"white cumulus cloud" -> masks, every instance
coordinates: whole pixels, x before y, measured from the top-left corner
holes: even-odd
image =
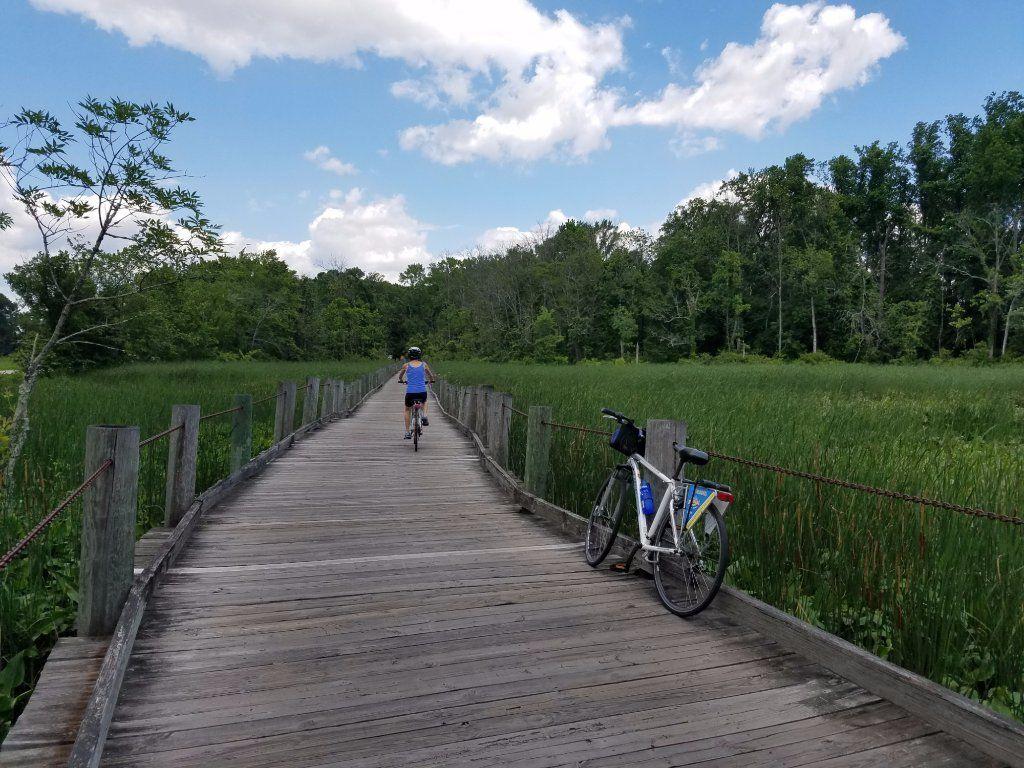
[[[368,273],[379,273],[389,280],[396,281],[401,272],[411,264],[429,262],[433,257],[425,244],[430,226],[419,221],[407,211],[405,198],[401,195],[366,200],[362,189],[354,188],[347,191],[333,190],[327,203],[308,226],[308,238],[301,241],[266,241],[249,239],[239,232],[225,232],[224,239],[230,251],[236,252],[244,248],[250,251],[272,249],[297,272],[308,275],[339,264],[345,267],[357,267]]]
[[[555,232],[562,224],[570,219],[561,209],[556,209],[549,212],[544,220],[535,224],[532,228],[525,230],[509,225],[494,227],[483,232],[477,239],[476,244],[479,249],[485,252],[500,251],[519,244],[532,244]]]
[[[321,145],[304,153],[304,158],[313,163],[323,170],[340,175],[352,175],[358,172],[356,168],[353,164],[344,162],[332,154],[330,149],[327,146]]]
[[[870,13],[858,16],[853,6],[814,2],[796,6],[775,4],[763,16],[760,37],[752,44],[729,43],[717,57],[705,63],[696,72],[696,84],[686,88],[670,83],[659,97],[620,111],[617,118],[619,123],[684,127],[688,129],[727,130],[758,138],[770,126],[784,127],[813,113],[827,95],[866,83],[878,62],[905,46],[905,38],[894,30],[883,13]]]
[[[677,207],[684,206],[697,199],[711,200],[718,199],[732,201],[736,199],[734,193],[723,189],[725,183],[738,177],[739,173],[734,169],[730,169],[723,178],[703,183],[696,186],[678,203]]]
[[[615,126],[645,125],[674,127],[680,133],[731,131],[753,136],[807,117],[831,94],[866,83],[878,64],[906,43],[882,13],[857,14],[852,6],[812,2],[802,5],[773,5],[764,15],[759,37],[752,43],[730,43],[694,73],[694,85],[667,84],[659,96],[626,104],[623,93],[606,81],[611,74],[626,67],[624,36],[629,19],[587,24],[567,11],[543,12],[527,0],[357,0],[247,1],[242,9],[236,0],[30,0],[39,9],[79,14],[106,30],[122,32],[133,45],[160,43],[202,56],[219,74],[226,75],[258,58],[292,58],[362,66],[367,55],[403,61],[416,75],[391,85],[393,96],[414,100],[430,108],[458,109],[470,113],[444,122],[410,126],[401,132],[399,144],[446,165],[472,161],[530,161],[551,156],[578,160],[609,145],[608,131]],[[696,138],[689,144],[707,150]]]

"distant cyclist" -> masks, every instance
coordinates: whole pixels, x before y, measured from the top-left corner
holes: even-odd
[[[403,367],[399,376],[399,383],[407,383],[404,412],[405,426],[405,439],[412,439],[412,433],[410,427],[412,409],[415,403],[422,403],[421,418],[421,426],[428,426],[427,409],[427,381],[433,381],[433,373],[427,365],[421,360],[422,352],[420,348],[413,346],[408,351],[409,360]]]

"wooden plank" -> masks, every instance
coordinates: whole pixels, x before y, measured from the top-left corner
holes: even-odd
[[[164,522],[167,527],[175,527],[195,499],[195,494],[200,407],[196,405],[179,404],[173,406],[170,426],[179,428],[168,436],[168,455],[166,475],[165,506]]]
[[[137,577],[130,591],[106,652],[90,695],[68,761],[69,768],[98,767],[136,636],[148,601],[159,577],[172,565],[201,519],[204,509],[214,506],[241,483],[262,470],[269,462],[294,445],[296,441],[321,425],[318,420],[301,427],[277,442],[239,470],[213,486],[198,497],[160,548],[152,563]],[[294,415],[294,391],[292,397],[292,415]]]
[[[646,429],[646,447],[645,458],[662,473],[670,477],[673,475],[677,460],[677,456],[674,444],[685,445],[687,426],[685,421],[664,419],[652,419],[647,422]],[[655,507],[659,503],[666,487],[665,483],[652,477],[650,480],[655,501]]]
[[[28,704],[0,747],[0,766],[65,766],[67,761],[80,721],[108,645],[106,638],[61,638],[51,651]]]
[[[240,393],[233,396],[233,407],[237,409],[232,415],[231,436],[231,457],[230,472],[235,473],[252,458],[252,417],[253,399],[250,394]]]
[[[726,611],[742,624],[757,628],[794,650],[872,691],[897,703],[914,715],[958,737],[987,756],[1012,766],[1024,766],[1024,725],[981,706],[967,698],[920,676],[894,665],[753,598],[739,590],[724,586],[715,606]],[[516,478],[490,460],[476,435],[460,425],[474,442],[483,465],[506,491],[525,509],[541,516],[562,533],[574,538],[585,535],[586,520],[531,494],[520,485]],[[632,547],[634,541],[620,534],[616,550],[624,553]],[[685,423],[681,439],[685,443]]]
[[[311,376],[306,379],[306,386],[304,390],[302,418],[301,423],[305,425],[312,423],[318,417],[318,410],[320,387],[320,381],[319,377]]]
[[[886,661],[848,642],[793,617],[739,590],[724,587],[718,600],[721,607],[746,625],[767,633],[795,651],[852,680],[948,733],[966,741],[986,754],[1013,766],[1024,766],[1024,724],[996,713],[940,685]]]
[[[552,411],[549,406],[531,405],[528,412],[527,440],[524,479],[524,486],[533,495],[542,498],[546,492],[550,468],[550,449],[552,430],[550,423],[552,419]]]
[[[86,433],[85,477],[92,476],[103,463],[109,460],[113,462],[83,494],[80,570],[76,627],[80,636],[108,636],[113,630],[132,584],[139,459],[139,427],[89,426]]]
[[[356,418],[337,421],[301,442],[204,519],[151,596],[128,663],[102,760],[110,766],[391,766],[428,765],[577,766],[582,763],[668,765],[717,760],[767,766],[776,752],[793,766],[872,753],[895,760],[934,759],[950,765],[989,765],[980,754],[862,687],[791,650],[714,606],[696,619],[683,621],[663,610],[646,581],[586,567],[576,544],[552,537],[553,527],[581,531],[581,520],[527,493],[475,435],[460,436],[457,425],[439,416],[428,426],[418,454],[393,429],[402,394],[395,381],[385,381],[379,394],[361,398]],[[464,404],[463,392],[442,386],[438,405]]]

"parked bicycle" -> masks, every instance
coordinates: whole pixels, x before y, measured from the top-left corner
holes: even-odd
[[[599,492],[589,519],[585,545],[586,562],[594,567],[600,564],[613,548],[627,507],[635,509],[639,534],[638,547],[643,558],[652,565],[657,593],[665,606],[679,616],[690,617],[705,609],[719,591],[729,561],[729,548],[724,516],[734,497],[729,486],[702,479],[688,481],[684,474],[686,465],[704,466],[710,461],[708,454],[694,448],[672,444],[678,457],[673,477],[666,476],[644,458],[646,434],[630,418],[604,407],[602,414],[620,424],[611,437],[610,446],[629,458],[615,467]],[[665,485],[664,493],[656,507],[649,483],[642,478],[641,468]]]

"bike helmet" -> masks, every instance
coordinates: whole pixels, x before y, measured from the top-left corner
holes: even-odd
[[[422,350],[418,347],[414,346],[409,348],[408,353],[408,357],[415,360],[420,359],[422,355]]]

